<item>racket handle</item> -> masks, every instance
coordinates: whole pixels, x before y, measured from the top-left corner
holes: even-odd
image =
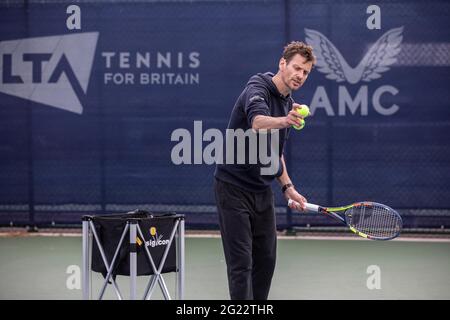
[[[321,208],[317,205],[309,203],[305,203],[305,207],[307,211],[314,212],[319,212],[319,208]]]
[[[290,208],[292,204],[297,202],[291,199],[288,199],[288,205]]]
[[[317,205],[308,203],[305,203],[305,211],[315,212],[319,212],[319,208],[321,208]],[[298,204],[297,203],[297,202],[291,199],[289,199],[288,202],[288,206],[290,207],[292,203]]]

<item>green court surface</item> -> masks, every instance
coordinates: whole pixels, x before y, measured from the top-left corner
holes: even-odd
[[[326,299],[450,299],[450,242],[393,241],[383,242],[365,240],[305,239],[283,239],[278,240],[278,259],[269,299],[281,300]],[[31,237],[0,237],[0,299],[81,299],[80,278],[79,268],[81,264],[81,236],[66,237],[33,236]],[[220,238],[195,238],[187,237],[186,242],[186,266],[185,299],[205,300],[228,299],[226,271]],[[92,295],[96,297],[102,284],[102,276],[96,273],[91,273],[93,284]],[[128,296],[128,277],[118,276],[118,284],[126,299]],[[175,274],[170,272],[164,276],[172,296],[174,296]],[[149,277],[138,277],[138,294],[142,296]],[[115,296],[112,287],[108,287],[105,298],[114,300]],[[162,299],[162,295],[158,289],[151,298]]]

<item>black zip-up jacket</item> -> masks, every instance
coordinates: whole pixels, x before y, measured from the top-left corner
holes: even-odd
[[[286,116],[291,109],[293,101],[290,95],[286,97],[281,94],[272,81],[273,73],[268,72],[266,73],[259,73],[251,77],[242,93],[237,100],[233,109],[231,115],[227,129],[241,129],[245,131],[252,128],[253,119],[258,115],[277,117],[281,117]],[[270,166],[264,165],[258,160],[256,164],[251,164],[249,160],[249,140],[247,139],[245,145],[245,164],[237,164],[236,160],[237,156],[235,152],[233,164],[226,164],[226,148],[224,149],[223,164],[217,164],[215,172],[215,177],[220,180],[252,192],[261,192],[267,190],[274,179],[282,174],[282,167],[280,159],[283,152],[284,144],[288,136],[289,129],[279,129],[278,172],[272,175],[261,175],[261,168]],[[235,151],[237,143],[235,141]],[[269,142],[271,137],[269,133]]]

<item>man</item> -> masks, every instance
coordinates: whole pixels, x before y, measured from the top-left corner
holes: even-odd
[[[300,126],[301,117],[295,109],[301,107],[291,99],[291,92],[300,88],[306,80],[316,61],[311,47],[301,42],[291,42],[284,49],[277,74],[267,73],[254,75],[249,81],[234,106],[227,129],[237,129],[258,131],[264,129],[270,130],[268,136],[278,133],[279,145],[277,149],[278,171],[275,175],[261,175],[262,164],[240,164],[234,163],[218,164],[215,173],[215,194],[223,246],[227,267],[229,290],[231,299],[249,299],[266,300],[268,296],[276,260],[276,226],[273,193],[270,186],[272,181],[277,178],[286,199],[294,199],[297,203],[292,209],[303,210],[306,199],[298,193],[289,177],[283,157],[283,148],[290,126]],[[245,152],[248,156],[251,146],[247,146]]]

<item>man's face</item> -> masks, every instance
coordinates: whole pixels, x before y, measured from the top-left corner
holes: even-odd
[[[298,90],[303,84],[306,80],[312,68],[312,62],[306,62],[306,58],[297,53],[289,62],[289,64],[286,64],[286,60],[283,58],[281,58],[279,66],[281,73],[281,77],[284,84],[292,91]]]

